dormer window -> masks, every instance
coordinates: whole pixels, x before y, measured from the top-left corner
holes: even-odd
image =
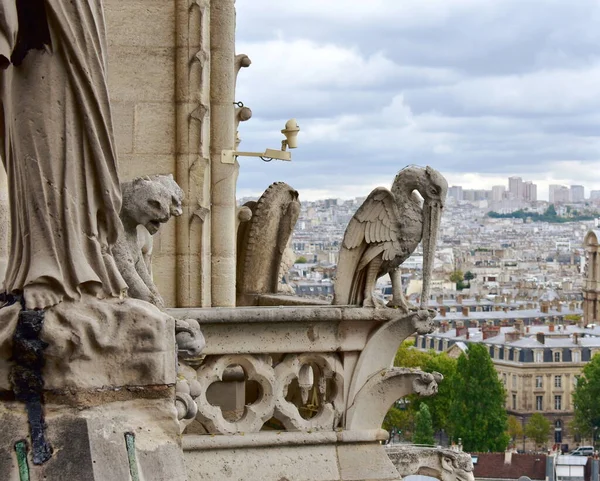
[[[553,358],[554,362],[561,362],[561,355],[560,351],[555,351],[553,354]]]

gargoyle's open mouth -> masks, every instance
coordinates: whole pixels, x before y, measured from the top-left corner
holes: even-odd
[[[149,221],[145,226],[148,231],[151,235],[154,235],[159,229],[161,225],[161,222],[156,220],[152,220],[154,221]]]

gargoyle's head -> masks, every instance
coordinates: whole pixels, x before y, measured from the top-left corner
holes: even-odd
[[[396,467],[400,475],[404,477],[416,474],[433,477],[443,481],[474,481],[473,467],[471,456],[467,453],[456,451],[450,449],[419,447],[394,447],[387,451],[390,458]]]

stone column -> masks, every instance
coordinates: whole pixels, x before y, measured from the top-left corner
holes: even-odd
[[[183,215],[177,219],[176,234],[176,307],[205,307],[211,305],[210,288],[210,251],[211,247],[210,222],[210,191],[211,173],[209,156],[210,134],[210,31],[210,10],[208,0],[176,0],[176,53],[175,82],[176,102],[175,106],[176,120],[176,156],[175,179],[185,192]]]
[[[212,305],[216,307],[234,307],[236,299],[236,185],[239,168],[237,161],[232,164],[221,163],[221,154],[223,150],[233,150],[235,146],[235,111],[234,107],[235,81],[235,15],[234,0],[221,0],[211,4],[211,37],[210,41],[211,63],[211,77],[210,81],[211,95],[211,184],[212,190],[211,201],[211,237],[212,241],[211,254],[211,293]]]
[[[8,258],[8,254],[10,231],[10,217],[8,199],[8,191],[6,175],[4,169],[0,167],[0,284],[3,283],[5,275]]]

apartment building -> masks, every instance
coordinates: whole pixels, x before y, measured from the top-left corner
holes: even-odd
[[[560,444],[565,449],[570,449],[581,441],[569,426],[574,416],[572,395],[582,368],[600,349],[600,328],[588,329],[573,325],[527,325],[520,319],[515,321],[513,326],[500,326],[489,322],[481,327],[466,327],[459,322],[453,330],[448,323],[442,324],[436,333],[417,337],[416,347],[425,350],[445,351],[456,357],[466,350],[469,343],[483,343],[488,349],[499,376],[506,389],[506,410],[525,425],[530,417],[537,412],[541,413],[552,423],[553,429],[548,445]],[[525,449],[534,449],[533,442],[525,441]]]

